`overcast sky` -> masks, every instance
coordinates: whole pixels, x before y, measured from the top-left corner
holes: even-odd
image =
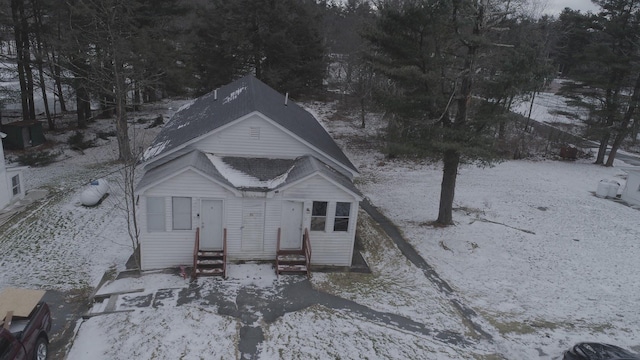
[[[590,1],[592,0],[546,0],[547,4],[546,9],[544,12],[546,14],[553,15],[557,15],[566,7],[576,10],[581,10],[582,12],[586,12],[590,10],[595,13],[599,8]]]

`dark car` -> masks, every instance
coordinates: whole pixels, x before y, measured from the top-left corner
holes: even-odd
[[[4,323],[0,328],[0,360],[46,360],[48,356],[48,348],[49,340],[48,333],[51,327],[51,316],[49,307],[45,302],[39,301],[27,316],[14,316],[9,312],[0,316],[0,323]]]
[[[585,342],[583,343],[578,343],[569,350],[564,353],[563,360],[640,360],[640,355],[628,351],[617,346],[599,343],[589,343]]]

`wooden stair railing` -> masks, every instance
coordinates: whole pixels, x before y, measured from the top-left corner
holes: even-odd
[[[310,278],[311,252],[308,229],[305,229],[303,237],[303,241],[301,249],[281,249],[281,230],[279,227],[278,232],[276,255],[276,273],[278,277],[281,274],[305,274]]]
[[[226,278],[226,274],[227,254],[227,230],[225,227],[223,230],[223,261],[222,268],[223,266],[222,276],[225,280]]]
[[[310,277],[311,257],[312,253],[310,242],[310,238],[308,229],[306,228],[305,227],[303,238],[303,247],[305,255],[307,275],[308,279]]]
[[[198,256],[199,246],[199,227],[196,228],[193,256],[193,264],[191,278],[194,279],[197,277]]]
[[[196,240],[194,248],[194,261],[192,275],[193,280],[199,276],[221,276],[226,279],[227,244],[227,228],[223,229],[223,247],[221,251],[215,250],[204,250],[200,249],[199,240],[199,227],[196,231]]]

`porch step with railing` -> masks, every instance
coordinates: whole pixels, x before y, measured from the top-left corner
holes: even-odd
[[[194,279],[199,276],[220,276],[224,278],[226,277],[226,229],[224,229],[223,248],[221,251],[215,251],[199,249],[199,227],[196,231],[196,239],[194,249],[194,259],[192,277]]]
[[[305,274],[310,278],[311,247],[310,248],[309,234],[307,229],[305,229],[303,239],[302,249],[298,250],[280,249],[280,230],[279,228],[278,235],[276,261],[276,271],[277,275],[284,274]]]

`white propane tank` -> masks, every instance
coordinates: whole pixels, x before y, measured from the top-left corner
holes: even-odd
[[[595,195],[600,198],[605,198],[608,196],[609,192],[610,184],[608,180],[601,180],[598,184],[597,189]]]
[[[87,206],[95,206],[109,190],[108,182],[104,179],[99,179],[91,182],[82,193],[80,198],[82,205]]]
[[[618,190],[620,186],[620,185],[617,181],[613,180],[611,180],[610,182],[609,180],[609,185],[607,197],[612,198],[616,198],[617,196]]]

